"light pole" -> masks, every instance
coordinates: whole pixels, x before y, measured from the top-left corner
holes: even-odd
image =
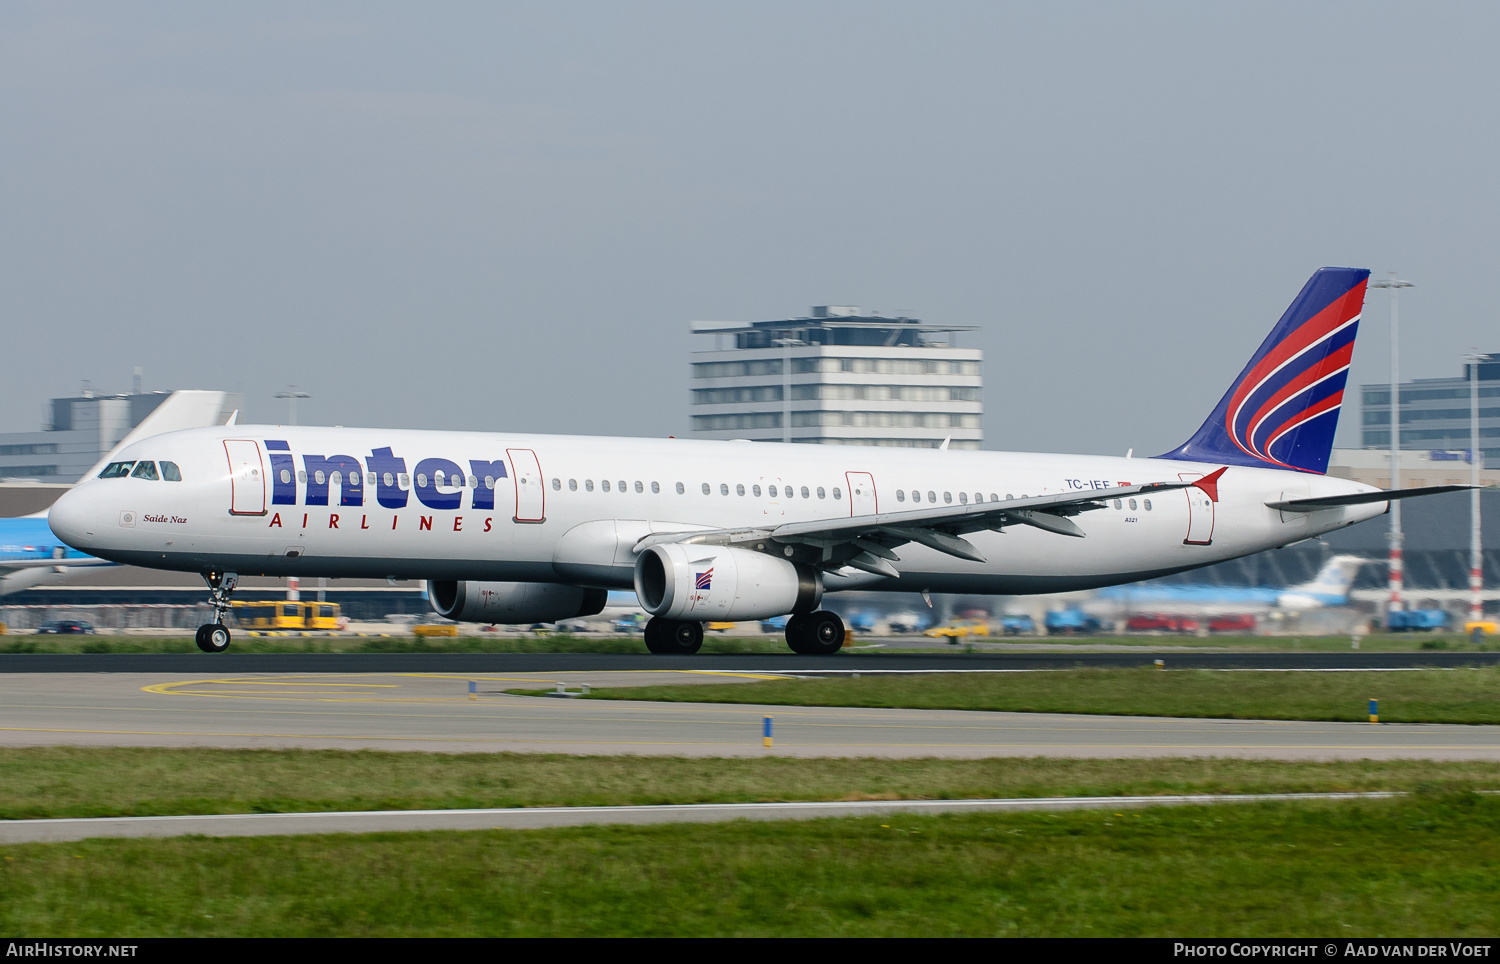
[[[298,399],[312,398],[311,393],[299,392],[293,384],[288,391],[276,393],[274,397],[278,399],[286,399],[288,403],[288,425],[297,425],[296,408],[296,403]]]
[[[1390,289],[1391,294],[1390,367],[1390,450],[1391,468],[1390,485],[1392,489],[1400,489],[1399,398],[1399,326],[1398,293],[1401,288],[1415,287],[1412,283],[1394,278],[1395,272],[1391,272],[1392,278],[1373,281],[1370,287]],[[1391,500],[1390,505],[1389,558],[1389,613],[1402,610],[1403,572],[1401,505],[1399,500]]]
[[[1481,622],[1483,615],[1482,593],[1483,583],[1483,573],[1480,485],[1483,454],[1480,445],[1479,414],[1479,364],[1488,360],[1488,356],[1474,350],[1464,357],[1468,363],[1468,373],[1470,380],[1470,419],[1471,423],[1469,459],[1471,470],[1471,491],[1470,586],[1470,622]]]

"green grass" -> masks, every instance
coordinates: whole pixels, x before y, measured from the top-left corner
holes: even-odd
[[[1341,721],[1367,721],[1368,699],[1378,698],[1380,721],[1396,723],[1500,723],[1500,667],[1370,673],[1352,672],[1234,672],[1203,670],[1162,671],[1150,668],[1113,668],[1021,673],[956,673],[765,681],[749,683],[596,688],[589,698],[598,699],[853,707],[886,707],[1217,718]],[[532,694],[541,690],[511,691]]]
[[[448,754],[321,750],[255,750],[39,747],[0,749],[0,819],[224,813],[827,800],[912,799],[1449,789],[1500,789],[1500,763],[1453,761],[1351,761],[1323,762],[1226,759],[795,759],[779,757],[737,759],[501,754]]]
[[[1485,937],[1500,931],[1494,882],[1500,871],[1500,801],[1467,793],[1341,804],[1257,804],[1088,812],[851,818],[802,822],[231,839],[104,840],[0,847],[0,931],[18,936],[558,936],[661,935],[990,936]]]

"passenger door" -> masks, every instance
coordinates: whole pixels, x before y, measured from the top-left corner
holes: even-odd
[[[265,473],[259,443],[252,440],[224,440],[224,445],[231,475],[231,498],[230,515],[266,515]]]
[[[872,474],[865,472],[846,472],[851,516],[871,515],[878,513],[878,499]]]
[[[1215,519],[1215,508],[1213,500],[1200,488],[1190,487],[1183,490],[1188,501],[1189,528],[1183,543],[1189,545],[1211,545]],[[1194,481],[1203,477],[1201,473],[1180,473],[1179,478],[1183,481]]]
[[[512,466],[516,495],[516,509],[514,520],[519,523],[542,523],[545,519],[545,494],[542,475],[535,451],[528,449],[508,449],[507,453]]]

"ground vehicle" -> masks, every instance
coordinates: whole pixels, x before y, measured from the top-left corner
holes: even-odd
[[[1389,612],[1387,619],[1387,625],[1390,631],[1396,632],[1405,631],[1434,631],[1447,628],[1450,623],[1449,613],[1441,609],[1414,609]]]
[[[246,628],[260,630],[335,630],[340,628],[340,609],[338,604],[325,602],[273,601],[234,601],[230,607],[239,625]]]
[[[1127,620],[1126,630],[1134,632],[1180,632],[1187,633],[1196,632],[1201,624],[1194,618],[1159,614],[1134,616]]]
[[[1000,623],[1004,635],[1017,635],[1034,633],[1036,629],[1035,623],[1031,616],[1024,614],[1007,614],[1001,617]]]
[[[1211,619],[1208,625],[1209,632],[1230,632],[1253,633],[1257,627],[1257,621],[1255,616],[1251,614],[1232,614],[1219,616]]]
[[[924,632],[925,636],[936,638],[945,638],[952,642],[956,642],[959,638],[980,637],[986,637],[990,635],[988,623],[982,620],[956,620],[945,625],[932,628]]]
[[[48,621],[42,624],[35,630],[39,634],[93,634],[94,630],[91,624],[85,621],[70,619]]]
[[[1090,634],[1103,631],[1106,627],[1101,620],[1077,608],[1049,611],[1045,618],[1045,627],[1049,635],[1067,635]]]

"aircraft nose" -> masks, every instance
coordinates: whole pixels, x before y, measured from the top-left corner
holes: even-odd
[[[57,537],[72,548],[86,552],[91,551],[98,540],[96,534],[102,530],[98,514],[98,500],[92,493],[75,487],[65,493],[52,505],[47,517],[49,526]]]

